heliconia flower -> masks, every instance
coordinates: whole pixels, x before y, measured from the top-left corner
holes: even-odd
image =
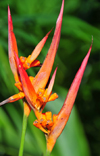
[[[14,76],[15,82],[15,86],[20,90],[22,90],[19,77],[18,74],[17,67],[14,56],[14,53],[15,51],[18,56],[18,51],[16,39],[13,31],[13,26],[12,19],[9,6],[8,7],[8,50],[9,58],[10,66]],[[48,32],[44,38],[40,41],[33,51],[31,55],[28,56],[28,58],[24,57],[21,56],[20,59],[23,64],[23,67],[26,69],[31,68],[29,67],[40,66],[40,61],[36,60],[36,59],[40,53],[49,35],[51,31],[49,32]]]
[[[33,112],[34,111],[35,115],[37,118],[33,123],[34,127],[35,126],[44,132],[46,136],[47,144],[47,149],[50,153],[51,152],[54,146],[57,139],[63,130],[69,118],[73,105],[75,101],[80,84],[86,67],[90,54],[92,47],[92,43],[90,47],[90,48],[81,65],[72,83],[64,103],[61,109],[58,114],[51,115],[53,114],[49,110],[49,112],[42,113],[43,110],[47,102],[55,100],[59,96],[55,93],[52,94],[52,90],[54,83],[57,70],[57,67],[54,72],[47,88],[46,87],[53,65],[56,54],[58,48],[60,37],[61,28],[63,15],[64,5],[64,0],[62,0],[62,4],[61,8],[56,24],[56,26],[53,38],[49,49],[46,57],[42,65],[43,66],[41,66],[40,61],[36,60],[37,57],[40,53],[51,31],[47,33],[47,34],[38,44],[33,51],[32,54],[27,57],[18,57],[18,53],[17,44],[15,36],[13,32],[13,26],[9,6],[8,7],[8,33],[9,55],[9,60],[11,68],[12,71],[15,79],[15,86],[19,89],[19,93],[14,95],[0,103],[0,106],[5,104],[6,103],[12,102],[16,101],[20,99],[23,99],[24,107],[24,113],[28,116],[32,108]],[[35,77],[29,76],[28,75],[26,71],[26,69],[31,68],[29,67],[34,67],[36,66],[40,66],[41,68]]]
[[[25,97],[27,101],[30,106],[34,111],[37,118],[39,118],[37,114],[37,110],[41,113],[44,107],[48,101],[54,100],[59,97],[58,96],[55,92],[52,96],[51,93],[51,89],[52,89],[57,69],[56,69],[52,78],[49,85],[48,89],[45,90],[45,87],[47,83],[50,76],[50,75],[54,61],[58,46],[60,38],[61,27],[63,14],[64,4],[64,0],[63,0],[59,16],[58,17],[56,24],[56,26],[53,39],[51,44],[47,55],[45,60],[44,60],[43,64],[40,69],[37,75],[33,78],[29,79],[29,78],[26,72],[23,67],[23,65],[19,59],[16,53],[15,54],[18,71],[20,75],[21,85],[22,83],[22,89],[25,95]]]
[[[8,50],[9,58],[10,66],[14,76],[15,81],[15,85],[19,90],[20,92],[18,94],[14,95],[9,98],[5,100],[0,103],[0,106],[5,104],[8,103],[16,101],[20,99],[24,98],[25,94],[22,91],[22,85],[20,81],[20,78],[18,72],[17,65],[15,59],[15,52],[18,57],[18,51],[16,39],[13,31],[13,26],[12,19],[9,6],[8,7]],[[38,44],[33,51],[31,55],[30,55],[26,58],[27,57],[22,57],[21,55],[20,59],[21,63],[22,61],[23,67],[25,70],[31,67],[41,66],[40,61],[36,60],[36,59],[40,53],[49,35],[52,30],[50,31],[46,34],[46,35]]]
[[[45,91],[45,87],[47,83],[50,76],[50,75],[54,61],[57,50],[59,44],[60,36],[62,21],[64,5],[64,0],[63,0],[59,16],[58,17],[56,24],[56,26],[53,39],[51,44],[47,55],[44,61],[42,66],[39,71],[35,77],[30,83],[27,76],[27,81],[24,81],[25,77],[25,76],[21,74],[25,73],[26,74],[22,66],[19,69],[19,71],[21,79],[21,83],[23,83],[23,90],[27,99],[28,103],[32,106],[36,107],[39,111],[43,109],[46,103],[51,100],[55,100],[58,97],[57,94],[55,94],[51,95],[50,99],[48,99],[50,95],[51,89],[53,87],[50,87],[54,80],[52,80],[50,86],[49,84],[48,92],[47,89]],[[26,85],[24,84],[28,83],[29,81],[29,83],[32,89],[31,88],[31,92],[30,93],[29,89],[30,91],[29,86],[28,84],[26,88]],[[35,92],[38,94],[38,98],[37,99],[35,94],[33,99],[32,97]],[[17,63],[17,64],[21,64],[20,63],[17,58]],[[55,74],[54,73],[53,79],[55,78]],[[35,90],[33,93],[32,90]],[[17,55],[15,56],[17,57]],[[22,71],[23,69],[23,73]]]
[[[61,10],[58,18],[54,35],[51,45],[46,58],[40,70],[35,78],[31,77],[28,77],[28,76],[25,70],[33,66],[40,65],[40,62],[37,60],[35,60],[37,56],[38,56],[46,41],[51,31],[44,37],[36,47],[32,53],[28,58],[22,57],[18,58],[18,53],[17,44],[15,36],[13,32],[12,18],[11,17],[9,6],[8,7],[8,23],[9,29],[8,27],[9,38],[8,36],[9,44],[9,59],[11,68],[14,75],[15,81],[16,82],[15,84],[17,88],[18,88],[20,92],[18,94],[14,95],[7,99],[1,102],[0,105],[4,105],[3,104],[12,102],[16,101],[20,99],[26,99],[26,101],[31,108],[32,109],[36,112],[38,110],[42,112],[43,109],[48,101],[56,100],[54,99],[58,98],[58,95],[56,93],[52,94],[51,94],[53,86],[57,68],[56,69],[51,80],[49,85],[47,89],[45,91],[45,87],[46,85],[51,72],[54,61],[55,56],[57,51],[57,48],[59,43],[60,35],[62,20],[63,10],[64,4],[64,0],[63,1],[63,2]],[[40,81],[39,86],[38,83],[37,85],[38,81]],[[38,115],[37,118],[39,118]],[[20,73],[20,77],[19,75]]]
[[[38,120],[34,121],[33,125],[34,125],[41,130],[46,134],[47,145],[47,149],[50,153],[51,152],[54,146],[57,139],[62,132],[69,118],[73,105],[74,104],[81,81],[86,67],[90,54],[92,47],[92,43],[90,47],[90,48],[81,65],[74,79],[68,92],[67,96],[63,105],[60,111],[56,116],[54,113],[53,118],[51,112],[47,112],[41,115],[41,118]]]

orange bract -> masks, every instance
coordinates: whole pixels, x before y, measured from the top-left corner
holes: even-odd
[[[38,91],[39,88],[45,88],[46,85],[48,81],[53,65],[56,54],[58,48],[60,37],[61,28],[63,15],[64,4],[64,0],[62,1],[62,5],[59,16],[58,17],[56,24],[56,26],[54,34],[52,41],[52,42],[48,51],[47,57],[45,59],[42,66],[37,74],[34,79],[32,83],[36,91]]]
[[[83,76],[87,63],[89,58],[92,46],[92,44],[88,52],[81,65],[74,79],[68,92],[67,96],[63,105],[59,113],[58,112],[58,116],[56,120],[56,121],[52,127],[52,128],[47,138],[47,149],[50,151],[52,151],[54,145],[57,139],[63,130],[69,118],[74,102],[77,95],[78,90]]]

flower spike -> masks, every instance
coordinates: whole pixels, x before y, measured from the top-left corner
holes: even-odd
[[[52,38],[52,42],[51,44],[47,55],[43,63],[43,64],[35,78],[34,77],[33,84],[36,92],[37,92],[39,88],[45,88],[46,85],[50,75],[54,61],[56,53],[58,48],[60,37],[61,28],[62,22],[63,13],[64,5],[64,0],[62,2],[62,4],[59,16],[58,17],[56,24],[56,26],[53,39]]]
[[[72,83],[66,98],[64,103],[63,106],[58,114],[58,116],[49,134],[47,138],[47,149],[51,152],[57,139],[63,130],[69,118],[73,105],[75,101],[75,99],[77,95],[78,90],[83,76],[87,63],[89,58],[92,47],[92,45],[91,45],[89,50],[80,67]]]

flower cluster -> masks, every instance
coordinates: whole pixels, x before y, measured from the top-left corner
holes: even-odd
[[[22,55],[19,59],[16,39],[13,31],[13,27],[11,15],[9,5],[8,8],[8,36],[9,54],[9,58],[10,66],[14,76],[15,82],[15,86],[19,89],[19,93],[12,96],[5,100],[0,103],[0,106],[4,104],[9,103],[16,101],[20,99],[23,99],[24,107],[24,112],[27,117],[29,116],[31,110],[33,110],[35,114],[37,119],[32,124],[41,130],[46,134],[47,144],[47,148],[49,151],[53,151],[52,150],[57,138],[58,138],[65,126],[67,122],[73,106],[79,87],[85,69],[88,61],[92,46],[92,44],[90,48],[79,69],[76,75],[70,88],[64,103],[63,106],[58,114],[51,115],[53,114],[51,112],[47,112],[43,113],[42,112],[47,102],[55,100],[59,96],[55,93],[52,94],[52,90],[55,79],[57,68],[56,68],[47,88],[46,87],[53,65],[57,50],[59,44],[60,36],[62,21],[64,5],[64,0],[62,0],[62,4],[59,16],[58,17],[54,34],[51,44],[46,57],[42,65],[41,65],[40,61],[36,59],[37,57],[40,53],[51,31],[47,33],[45,37],[40,41],[33,51],[32,54],[27,57],[22,57]],[[28,75],[26,71],[27,69],[33,67],[37,67],[35,66],[40,66],[40,69],[35,77],[29,76]]]

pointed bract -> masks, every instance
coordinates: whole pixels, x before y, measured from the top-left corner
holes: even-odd
[[[72,83],[66,98],[62,108],[58,114],[58,116],[55,123],[52,128],[50,133],[47,139],[47,148],[49,151],[53,151],[52,150],[57,139],[63,130],[69,118],[73,105],[75,101],[75,99],[77,95],[78,90],[83,76],[87,63],[89,58],[92,46],[92,44],[88,52],[81,65]]]
[[[14,76],[15,80],[15,82],[18,82],[19,81],[19,77],[18,76],[16,63],[14,57],[14,50],[18,56],[18,53],[17,44],[15,36],[13,32],[13,26],[12,19],[9,6],[8,7],[8,50],[9,58],[10,66]]]
[[[50,31],[46,34],[46,35],[38,44],[33,51],[31,55],[28,56],[30,57],[28,57],[23,65],[24,68],[27,69],[33,66],[31,65],[33,61],[37,58],[41,51],[48,37],[52,30]]]
[[[62,2],[62,4],[59,16],[58,17],[56,24],[56,26],[53,39],[52,38],[52,42],[51,44],[47,55],[45,59],[41,68],[35,78],[33,82],[34,87],[36,92],[37,92],[39,88],[45,88],[46,85],[50,75],[54,61],[56,53],[58,48],[60,37],[61,28],[62,22],[63,13],[64,5],[64,0]]]

